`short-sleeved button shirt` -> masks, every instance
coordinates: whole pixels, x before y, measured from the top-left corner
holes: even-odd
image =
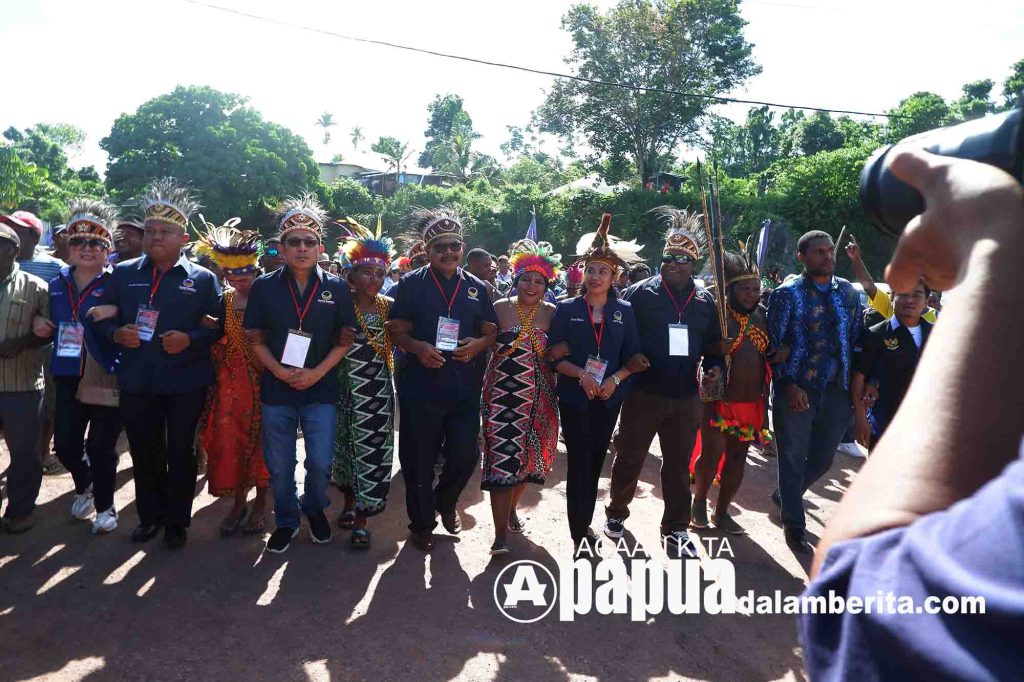
[[[390,292],[395,299],[390,309],[389,319],[412,322],[411,337],[435,345],[439,317],[450,317],[460,321],[459,338],[476,337],[481,336],[483,323],[497,324],[497,317],[484,282],[461,268],[450,278],[446,278],[428,265],[406,274]],[[405,354],[402,368],[399,374],[399,394],[402,399],[421,400],[425,399],[458,400],[473,396],[479,397],[481,393],[486,353],[479,353],[469,364],[454,360],[451,352],[442,351],[446,361],[442,368],[432,369],[422,366],[416,356],[410,353]],[[448,305],[450,299],[452,303],[450,311]]]
[[[120,360],[117,370],[119,386],[122,392],[164,395],[194,392],[215,382],[210,347],[222,335],[219,330],[207,328],[202,322],[205,315],[217,319],[222,316],[221,286],[213,273],[181,256],[174,266],[160,277],[154,276],[154,264],[147,255],[117,264],[98,303],[118,306],[118,318],[94,324],[97,332],[109,340],[117,327],[135,323],[141,306],[151,306],[159,311],[153,340],[142,342],[139,348],[120,348]],[[159,335],[172,330],[184,332],[190,337],[190,345],[179,353],[169,354],[163,348]]]
[[[244,329],[264,331],[266,346],[278,361],[282,358],[289,330],[300,330],[299,311],[306,310],[301,323],[301,331],[312,335],[304,368],[315,368],[337,344],[343,326],[355,327],[356,323],[350,290],[346,283],[317,266],[304,291],[300,293],[290,270],[286,266],[259,277],[254,281],[247,303],[243,324]],[[318,383],[301,391],[292,388],[265,369],[261,379],[261,402],[271,405],[335,404],[340,390],[336,371],[329,371]]]

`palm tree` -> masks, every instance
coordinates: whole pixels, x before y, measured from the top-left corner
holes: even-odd
[[[371,150],[382,155],[388,164],[389,168],[393,168],[395,173],[400,175],[402,166],[411,153],[409,149],[409,143],[402,143],[396,138],[386,136],[382,136],[371,146]]]
[[[473,136],[457,134],[450,139],[445,147],[438,150],[437,156],[440,163],[440,170],[453,174],[463,182],[467,182],[478,177],[485,177],[493,175],[495,166],[493,157],[472,151]]]
[[[336,124],[333,118],[333,114],[325,111],[314,124],[322,128],[324,132],[323,143],[325,147],[329,144],[331,137],[330,128],[338,124]]]
[[[361,126],[357,125],[352,128],[350,135],[353,147],[354,150],[358,150],[358,145],[365,139],[363,133]]]

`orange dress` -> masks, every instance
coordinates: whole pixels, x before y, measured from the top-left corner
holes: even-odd
[[[265,488],[269,486],[269,475],[262,452],[259,386],[262,369],[245,338],[240,314],[233,306],[234,290],[226,289],[224,295],[225,334],[214,346],[212,350],[216,379],[209,393],[201,424],[200,442],[208,454],[207,476],[209,493],[215,496],[233,496],[240,483],[243,489],[252,487]]]

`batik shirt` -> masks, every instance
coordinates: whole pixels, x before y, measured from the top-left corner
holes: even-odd
[[[863,321],[863,311],[858,293],[847,280],[835,276],[825,291],[819,290],[808,276],[791,279],[773,291],[768,304],[768,328],[773,347],[790,346],[791,352],[787,363],[773,365],[773,379],[781,387],[794,383],[805,389],[822,389],[833,379],[839,380],[844,388],[848,389],[853,352],[860,335]]]

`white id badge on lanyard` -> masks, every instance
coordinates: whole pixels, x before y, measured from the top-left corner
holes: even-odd
[[[688,326],[681,324],[669,324],[669,355],[685,357],[689,355],[688,340]]]
[[[437,349],[444,351],[452,351],[457,349],[460,323],[459,320],[441,316],[438,321],[436,341],[435,345]]]
[[[78,322],[61,322],[59,325],[56,349],[57,351],[57,357],[68,358],[81,358],[84,339],[84,326]]]
[[[286,342],[280,363],[284,365],[300,368],[304,368],[312,337],[310,334],[298,330],[290,329],[287,336]]]
[[[141,341],[149,341],[153,339],[157,325],[159,315],[159,311],[146,305],[140,305],[138,309],[135,325],[136,324],[138,336]]]
[[[598,384],[602,384],[609,362],[604,359],[593,355],[589,355],[584,370],[595,379]]]

